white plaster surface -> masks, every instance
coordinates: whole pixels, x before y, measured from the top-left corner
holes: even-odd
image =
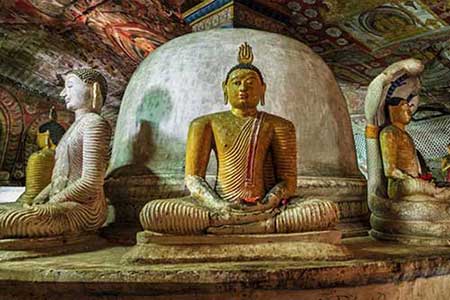
[[[0,186],[0,203],[6,203],[15,202],[20,196],[22,194],[25,192],[25,187],[16,187],[4,186]]]
[[[346,104],[339,87],[331,71],[321,58],[305,45],[295,40],[277,34],[245,29],[221,29],[189,34],[175,39],[160,47],[142,62],[131,79],[124,95],[118,119],[109,173],[129,165],[144,166],[154,174],[177,174],[184,173],[185,144],[189,123],[198,116],[229,109],[223,102],[223,95],[221,84],[230,68],[237,64],[237,53],[239,45],[247,41],[252,47],[255,55],[254,65],[262,71],[267,86],[266,105],[260,109],[283,117],[292,121],[297,129],[298,175],[314,176],[361,177],[358,169],[350,120]],[[214,173],[214,166],[209,169],[209,174]]]

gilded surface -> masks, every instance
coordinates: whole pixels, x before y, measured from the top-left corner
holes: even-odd
[[[239,64],[230,70],[223,85],[225,103],[230,102],[231,111],[207,115],[192,121],[189,129],[186,153],[186,184],[192,195],[184,198],[150,201],[141,212],[140,218],[144,229],[163,233],[196,234],[207,232],[220,234],[247,233],[294,232],[328,229],[337,222],[337,205],[329,201],[316,200],[302,201],[294,195],[297,182],[295,128],[290,121],[257,110],[258,103],[264,104],[264,97],[266,86],[259,70],[252,65],[253,55],[251,49],[247,44],[242,44],[239,53]],[[211,151],[215,152],[218,162],[218,169],[215,188],[210,187],[205,179],[206,171]]]
[[[449,182],[450,184],[450,143],[447,147],[448,155],[445,156],[442,160],[441,164],[441,168],[445,181]]]
[[[17,201],[23,204],[32,204],[34,198],[46,187],[51,183],[52,174],[55,163],[55,149],[65,132],[65,128],[56,122],[56,114],[54,106],[50,110],[50,121],[43,124],[38,128],[37,133],[36,144],[42,149],[34,153],[29,157],[26,169],[26,188],[25,192]]]
[[[49,185],[51,181],[52,173],[55,162],[55,149],[46,148],[34,153],[29,158],[26,170],[26,190],[24,194],[18,199],[19,202],[24,203],[31,204],[33,200],[45,187]]]

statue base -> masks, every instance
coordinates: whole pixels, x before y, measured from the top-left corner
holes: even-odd
[[[157,300],[168,299],[185,300],[189,299],[242,300],[290,300],[294,299],[311,300],[325,299],[330,300],[386,300],[390,299],[405,300],[449,300],[448,291],[450,283],[450,247],[421,247],[376,241],[367,237],[343,239],[342,243],[352,255],[351,261],[274,261],[266,260],[243,262],[222,262],[212,263],[128,265],[121,262],[122,257],[133,248],[112,242],[100,250],[18,261],[0,261],[0,299],[44,299],[48,300],[77,299],[108,300],[115,299],[152,299]]]
[[[335,261],[349,259],[350,255],[344,246],[340,245],[342,234],[338,231],[328,231],[286,234],[263,234],[241,235],[211,235],[189,236],[165,235],[146,231],[137,233],[137,245],[123,257],[122,262],[130,264],[190,263],[205,262],[229,262],[270,260],[275,261],[291,260],[302,261],[331,260]]]
[[[64,235],[51,237],[29,238],[22,238],[0,239],[0,262],[5,261],[20,260],[30,258],[34,258],[59,255],[69,253],[75,253],[99,249],[107,245],[107,241],[101,238],[94,232],[88,232],[90,233],[85,233],[69,235]]]
[[[408,235],[392,234],[380,232],[373,229],[369,231],[370,236],[376,239],[380,240],[396,242],[409,245],[424,246],[450,246],[450,238],[427,237]]]

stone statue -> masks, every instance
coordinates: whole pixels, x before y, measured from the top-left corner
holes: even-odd
[[[369,205],[372,212],[371,221],[372,229],[371,234],[376,238],[418,243],[426,240],[426,243],[436,243],[439,238],[447,240],[450,236],[450,216],[447,212],[447,207],[450,200],[450,189],[436,187],[434,183],[430,182],[422,171],[413,140],[406,130],[406,126],[411,121],[412,109],[417,104],[420,87],[419,75],[423,70],[423,65],[419,60],[409,59],[393,64],[373,80],[368,89],[365,111],[367,122],[366,134],[369,177]]]
[[[29,157],[26,170],[26,188],[25,192],[17,201],[21,203],[31,204],[33,200],[43,189],[49,185],[51,181],[52,173],[55,162],[55,149],[65,132],[65,128],[56,121],[56,113],[53,106],[50,111],[50,120],[38,127],[36,143],[41,150],[34,153]]]
[[[238,58],[239,63],[229,71],[223,84],[225,104],[231,104],[231,110],[203,116],[192,121],[189,130],[186,149],[185,183],[191,194],[187,197],[175,199],[154,200],[147,203],[140,213],[141,223],[145,230],[162,233],[189,235],[206,233],[225,234],[252,233],[281,233],[326,230],[332,228],[338,220],[338,208],[333,202],[315,199],[303,200],[295,196],[297,184],[295,127],[289,120],[257,110],[257,104],[264,105],[265,85],[261,71],[253,65],[253,55],[251,47],[246,43],[240,46]],[[211,187],[205,179],[207,167],[212,150],[216,153],[218,168],[215,188]]]
[[[105,78],[97,71],[90,69],[73,70],[67,75],[64,88],[61,94],[65,100],[67,108],[75,113],[75,121],[60,141],[56,149],[55,163],[51,183],[37,196],[33,200],[31,206],[27,205],[22,208],[0,206],[0,238],[37,237],[47,237],[93,231],[102,226],[106,220],[107,212],[107,206],[103,190],[103,185],[108,156],[111,131],[109,124],[99,114],[107,93],[107,84]]]

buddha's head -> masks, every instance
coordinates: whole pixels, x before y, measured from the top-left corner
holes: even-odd
[[[232,107],[245,110],[246,109],[255,109],[259,103],[264,106],[264,98],[266,87],[262,74],[259,69],[252,64],[253,58],[252,48],[246,43],[240,45],[238,59],[239,64],[233,67],[228,73],[225,80],[222,85],[225,99],[225,105],[229,102]]]
[[[50,111],[50,120],[38,127],[36,143],[40,149],[49,148],[54,149],[57,145],[63,136],[65,132],[65,128],[56,121],[56,113],[53,106]]]
[[[387,98],[385,105],[385,110],[386,116],[390,123],[397,123],[406,125],[411,121],[412,115],[412,105],[410,101],[413,97],[409,97],[406,99],[398,97]]]
[[[65,79],[65,86],[60,95],[64,98],[68,110],[75,111],[80,109],[84,109],[90,111],[99,112],[106,98],[107,88],[107,84],[106,80],[100,72],[92,69],[79,69],[69,72]]]

